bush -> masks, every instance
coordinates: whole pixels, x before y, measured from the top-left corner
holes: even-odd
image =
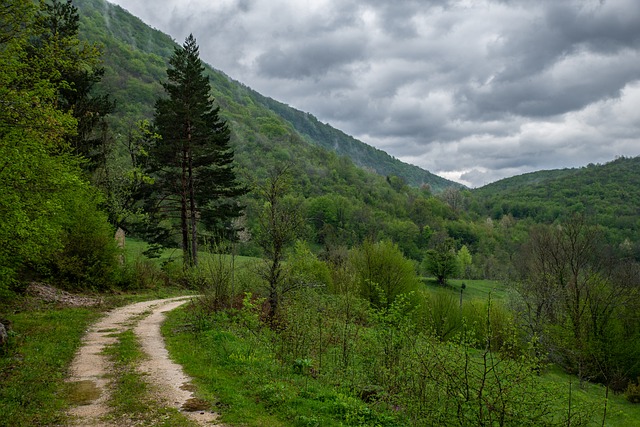
[[[430,296],[426,302],[426,314],[427,324],[429,328],[439,339],[444,340],[448,339],[460,332],[463,325],[463,316],[458,302],[453,295],[441,293],[437,293]]]
[[[234,261],[233,256],[221,254],[210,254],[202,258],[200,264],[194,272],[198,277],[195,281],[197,288],[201,295],[200,302],[206,310],[212,312],[231,307],[235,295],[239,291],[235,290]]]
[[[625,396],[628,401],[632,403],[640,403],[640,378],[638,378],[638,383],[629,383],[625,393]]]
[[[305,242],[297,241],[291,254],[288,258],[285,275],[288,282],[287,287],[293,289],[301,287],[310,287],[331,288],[332,280],[330,272],[327,264],[317,258],[311,251]]]
[[[349,258],[357,275],[361,296],[370,301],[373,306],[380,308],[385,308],[390,306],[397,296],[418,290],[419,280],[415,270],[414,263],[404,257],[398,246],[389,241],[383,241],[375,243],[367,240],[361,247],[352,251]]]
[[[69,289],[84,289],[105,290],[111,288],[118,281],[118,277],[121,267],[119,262],[122,254],[115,240],[113,228],[108,224],[106,214],[98,210],[95,201],[78,198],[68,213],[69,221],[65,228],[62,239],[63,248],[53,259],[53,278],[63,286]]]
[[[138,257],[128,266],[126,271],[127,277],[123,284],[123,288],[142,289],[155,289],[158,285],[163,284],[168,280],[165,272],[161,270],[155,262],[151,260],[142,257]]]

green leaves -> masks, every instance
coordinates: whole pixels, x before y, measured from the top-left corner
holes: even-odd
[[[423,264],[426,271],[434,276],[440,285],[446,285],[448,279],[454,276],[458,273],[459,269],[458,257],[456,255],[454,239],[447,238],[433,249],[428,250],[425,258]]]
[[[70,231],[77,229],[78,212],[99,222],[101,217],[97,208],[98,201],[87,181],[81,178],[80,159],[70,154],[68,140],[77,130],[77,121],[70,112],[61,109],[59,96],[62,89],[71,87],[63,77],[88,65],[96,57],[91,48],[84,49],[77,37],[77,14],[70,3],[42,3],[38,10],[20,1],[10,0],[0,18],[3,25],[14,29],[1,47],[4,53],[0,57],[0,213],[3,220],[0,226],[0,265],[4,274],[0,275],[0,290],[12,288],[22,274],[49,273],[54,259],[61,263],[64,259],[60,255]],[[104,223],[97,225],[107,236],[111,234]],[[82,262],[79,270],[87,270],[87,264]],[[96,272],[106,279],[109,275]]]

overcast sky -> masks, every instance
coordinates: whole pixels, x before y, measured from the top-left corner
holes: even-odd
[[[172,36],[179,44],[192,32],[200,45],[201,59],[262,94],[312,114],[335,127],[406,162],[475,188],[505,177],[543,169],[583,166],[612,160],[619,156],[640,156],[640,0],[156,0],[112,0],[152,26]]]

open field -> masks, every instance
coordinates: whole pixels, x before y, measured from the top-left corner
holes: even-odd
[[[456,279],[449,279],[447,287],[438,285],[435,279],[427,278],[423,278],[423,282],[427,290],[432,293],[452,294],[459,298],[462,283],[466,284],[463,293],[463,301],[479,299],[485,301],[491,296],[492,299],[500,300],[506,297],[508,290],[507,286],[503,282],[492,280],[478,280]]]

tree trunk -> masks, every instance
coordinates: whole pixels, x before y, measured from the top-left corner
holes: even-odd
[[[280,277],[280,252],[276,251],[270,267],[269,276],[269,305],[270,307],[268,316],[271,323],[274,318],[278,308],[279,302],[279,297],[278,292]]]
[[[192,249],[191,257],[192,265],[197,266],[198,264],[198,256],[197,251],[198,247],[197,240],[196,214],[195,193],[195,189],[193,173],[193,157],[190,150],[188,153],[188,178],[189,200],[190,208],[191,230],[191,251]],[[187,126],[187,139],[189,142],[189,147],[191,147],[191,125],[190,122]]]
[[[187,174],[187,148],[183,145],[181,168],[182,166],[181,183],[181,228],[182,240],[183,258],[185,267],[192,265],[191,250],[190,246],[188,214],[188,202],[187,197],[188,197]]]

